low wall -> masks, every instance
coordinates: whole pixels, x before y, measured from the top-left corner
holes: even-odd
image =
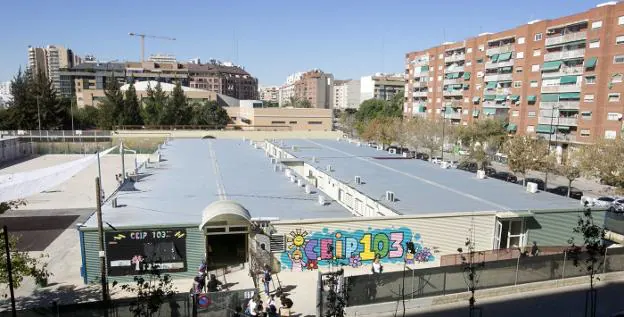
[[[209,136],[220,139],[240,139],[244,138],[256,140],[277,139],[335,139],[341,136],[343,132],[337,131],[255,131],[233,130],[214,130],[210,131],[202,130],[119,130],[114,132],[112,137],[115,139],[144,138],[152,137],[169,138],[200,138]]]

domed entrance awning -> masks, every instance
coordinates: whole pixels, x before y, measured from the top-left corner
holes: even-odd
[[[207,226],[216,225],[224,226],[239,225],[249,225],[251,217],[249,211],[237,202],[229,200],[224,200],[220,201],[216,201],[207,206],[202,213],[202,221],[199,228],[202,230]]]

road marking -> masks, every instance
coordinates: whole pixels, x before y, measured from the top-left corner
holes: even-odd
[[[217,188],[217,193],[219,197],[220,200],[227,200],[227,197],[225,189],[223,185],[223,181],[222,176],[220,172],[218,161],[212,145],[212,140],[209,140],[208,142],[210,158],[211,158],[213,167],[213,172],[215,176],[215,180]]]
[[[489,205],[497,208],[501,210],[512,210],[509,207],[502,205],[496,203],[473,195],[468,193],[463,192],[435,182],[412,174],[398,170],[394,168],[373,161],[369,158],[355,156],[355,158],[369,163],[394,172],[420,181],[439,188],[452,192],[470,199],[478,201]],[[311,140],[306,140],[306,141],[342,154],[352,156],[352,154],[343,151],[332,147],[327,145],[320,144]]]

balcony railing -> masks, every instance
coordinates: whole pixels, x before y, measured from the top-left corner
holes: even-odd
[[[458,108],[456,107],[461,107],[463,104],[462,100],[446,100],[445,98],[444,103],[444,105],[448,107],[453,107]]]
[[[424,71],[422,72],[415,72],[413,75],[414,79],[415,78],[429,77],[429,71]]]
[[[570,50],[558,52],[546,53],[544,56],[544,61],[551,61],[569,59],[580,58],[584,57],[585,53],[585,49],[578,49],[574,50]]]
[[[427,59],[423,59],[421,60],[415,60],[412,62],[412,66],[413,65],[418,67],[419,66],[424,66],[429,64],[429,60]]]
[[[514,46],[512,45],[504,45],[502,46],[490,48],[486,50],[486,54],[489,56],[496,54],[505,53],[510,52],[514,50]]]
[[[577,32],[569,34],[561,35],[557,36],[553,36],[546,38],[545,43],[546,46],[550,46],[554,45],[563,44],[569,42],[588,39],[587,38],[587,34],[583,31],[584,32]]]
[[[539,117],[538,120],[538,124],[542,124],[549,125],[552,123],[553,125],[568,126],[577,126],[578,124],[578,118],[572,117],[558,117],[553,118],[549,117]]]
[[[450,113],[446,112],[442,112],[440,115],[442,117],[448,119],[461,119],[462,114],[459,112],[455,111]]]
[[[444,92],[443,90],[443,96],[462,96],[463,94],[463,90],[455,90],[449,91],[445,90]]]
[[[455,79],[444,79],[443,83],[445,84],[443,85],[455,84],[459,84],[463,83],[464,79],[462,78],[459,78]]]
[[[551,109],[555,108],[564,109],[574,109],[578,110],[580,107],[580,101],[556,101],[552,102],[540,102],[540,109]]]
[[[542,86],[541,88],[541,92],[544,93],[557,93],[576,92],[580,92],[581,90],[581,86],[573,85],[556,85],[554,86]]]
[[[453,62],[458,61],[465,60],[465,54],[453,54],[455,55],[447,56],[444,59],[445,62]]]
[[[507,61],[501,62],[486,62],[485,67],[487,69],[497,68],[502,67],[506,67],[513,66],[514,64],[514,60],[512,59]]]
[[[537,134],[538,138],[545,140],[557,141],[562,142],[576,142],[576,135],[574,134],[567,134],[556,131],[558,132],[553,134],[543,133],[545,134],[539,133]]]
[[[511,94],[511,88],[493,88],[491,89],[485,89],[485,94],[490,95],[498,95]]]
[[[512,80],[513,73],[509,73],[507,74],[503,74],[487,75],[484,77],[484,81],[487,82],[491,81],[495,81]]]
[[[427,82],[421,81],[414,81],[413,83],[413,87],[416,88],[422,88],[427,87]]]
[[[452,66],[454,67],[449,67],[445,68],[444,73],[450,73],[463,72],[464,70],[464,66]]]
[[[411,94],[415,97],[426,97],[428,93],[427,91],[416,91]]]
[[[557,72],[543,72],[542,74],[542,78],[546,78],[559,77],[569,75],[579,75],[583,73],[584,69],[581,65],[580,67],[563,67]]]

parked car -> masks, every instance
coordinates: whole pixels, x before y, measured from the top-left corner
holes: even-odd
[[[484,168],[485,174],[489,177],[490,177],[495,174],[497,173],[496,169],[493,168],[488,166]]]
[[[624,198],[620,198],[620,199],[615,200],[611,206],[609,207],[608,211],[618,213],[624,213]]]
[[[527,183],[532,182],[537,184],[539,190],[545,190],[545,184],[543,180],[538,178],[525,178],[525,183]]]
[[[607,208],[611,206],[614,202],[614,201],[618,199],[617,197],[607,196],[603,196],[595,198],[588,197],[584,199],[583,204],[587,206],[596,207]]]
[[[437,164],[441,164],[442,160],[442,158],[440,157],[433,157],[430,159],[431,163]]]
[[[494,173],[493,175],[489,175],[490,177],[508,182],[516,183],[517,181],[517,177],[511,173],[509,172],[499,171],[501,172]]]
[[[420,152],[416,152],[418,153],[415,153],[415,158],[418,159],[426,161],[430,160],[429,159],[429,155],[425,153]]]
[[[547,191],[561,196],[568,196],[568,187],[566,186],[560,186],[556,187],[547,189]],[[577,188],[571,187],[570,190],[570,195],[569,197],[574,199],[581,200],[582,196],[583,196],[583,192]]]
[[[458,169],[474,173],[476,173],[478,169],[478,167],[477,163],[473,162],[465,161],[458,164],[457,169]]]

